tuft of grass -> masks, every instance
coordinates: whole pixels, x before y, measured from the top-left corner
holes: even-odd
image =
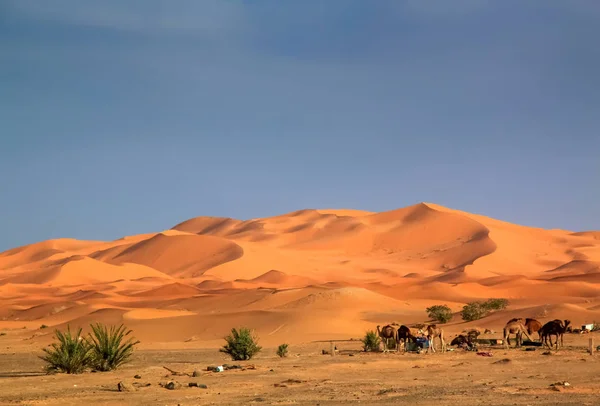
[[[98,371],[111,371],[130,361],[134,348],[139,342],[131,338],[125,339],[133,330],[127,330],[124,325],[117,326],[111,326],[110,330],[104,325],[98,323],[91,325],[92,331],[89,335],[87,342],[91,349],[89,362],[91,367]]]
[[[225,337],[227,344],[218,351],[229,354],[234,361],[250,360],[255,354],[261,351],[262,347],[258,346],[258,338],[253,335],[250,329],[242,327],[241,329],[232,328],[230,336]]]
[[[43,323],[40,327],[40,329],[44,329],[48,328],[48,326],[44,324]]]
[[[282,357],[287,357],[288,353],[288,344],[280,344],[276,352],[279,357],[284,358]]]
[[[89,357],[91,348],[81,336],[81,328],[78,330],[76,335],[72,335],[69,326],[66,333],[62,333],[57,329],[55,335],[59,342],[51,344],[50,348],[44,348],[45,355],[39,357],[46,363],[45,370],[48,372],[64,372],[68,374],[75,374],[83,372],[88,365]]]
[[[375,331],[369,330],[371,331],[367,331],[363,339],[361,340],[363,344],[363,348],[365,352],[379,352],[380,338],[378,335]]]

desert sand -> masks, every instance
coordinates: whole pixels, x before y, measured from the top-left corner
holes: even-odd
[[[420,204],[380,213],[351,210],[303,210],[268,218],[243,221],[229,218],[197,217],[160,232],[126,237],[113,241],[50,240],[12,249],[0,254],[0,331],[20,331],[25,335],[35,329],[34,343],[49,343],[54,328],[64,329],[67,325],[86,327],[90,322],[125,323],[147,348],[207,348],[219,346],[231,327],[246,326],[255,329],[264,345],[309,343],[316,340],[358,338],[378,324],[426,322],[425,308],[435,304],[446,304],[458,312],[466,302],[490,298],[509,298],[510,308],[475,322],[463,323],[458,313],[445,329],[454,333],[473,326],[500,330],[508,317],[534,317],[541,321],[569,318],[576,327],[600,319],[600,232],[539,229],[521,226],[428,203]],[[42,324],[53,328],[39,331]]]
[[[532,317],[544,322],[555,318],[570,319],[575,327],[600,319],[600,231],[547,230],[521,226],[428,203],[423,203],[380,214],[355,210],[303,210],[273,217],[243,221],[229,218],[197,217],[157,233],[129,236],[113,241],[50,240],[12,249],[0,255],[0,376],[10,383],[0,396],[0,404],[230,404],[253,403],[282,404],[344,404],[357,402],[387,404],[408,401],[423,404],[593,404],[598,387],[594,377],[600,372],[598,359],[585,354],[588,335],[567,334],[565,349],[553,355],[495,348],[492,359],[461,351],[442,354],[363,353],[358,341],[337,341],[341,352],[335,357],[321,355],[321,349],[330,349],[327,340],[358,339],[379,324],[427,322],[425,307],[444,303],[458,313],[465,303],[492,298],[507,298],[510,307],[473,322],[463,322],[458,314],[444,328],[448,342],[455,333],[473,327],[494,329],[498,338],[507,319],[514,317]],[[54,329],[87,328],[91,322],[126,325],[141,342],[131,364],[114,373],[42,376],[41,349],[54,340]],[[170,392],[157,385],[166,379],[164,366],[187,372],[230,361],[217,350],[232,327],[254,328],[264,349],[251,363],[257,368],[219,374],[203,373],[196,381],[207,384],[208,390],[193,388]],[[118,380],[132,381],[135,373],[152,385],[129,395],[115,391]],[[290,343],[291,356],[282,360],[275,356],[276,345]],[[575,383],[565,391],[548,389],[551,382],[569,379]],[[176,377],[186,385],[189,377]]]

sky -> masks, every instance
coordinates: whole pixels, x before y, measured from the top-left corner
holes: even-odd
[[[51,238],[110,240],[133,234],[159,231],[196,216],[222,216],[246,219],[276,215],[304,208],[345,208],[385,211],[425,201],[529,226],[578,230],[600,229],[600,14],[598,0],[453,0],[289,0],[101,0],[0,0],[0,251]]]

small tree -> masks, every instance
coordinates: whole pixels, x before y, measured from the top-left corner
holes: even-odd
[[[90,364],[96,371],[110,371],[116,369],[129,361],[135,346],[140,343],[132,338],[124,340],[132,331],[127,329],[122,325],[118,327],[112,326],[109,331],[105,325],[98,323],[91,326],[92,332],[87,340],[91,348],[90,359]]]
[[[284,358],[282,357],[287,357],[288,353],[288,344],[280,344],[276,352],[279,357]]]
[[[379,351],[380,342],[380,338],[376,332],[371,330],[367,331],[363,339],[361,340],[363,344],[363,348],[365,352],[375,352]]]
[[[82,328],[78,330],[76,335],[72,335],[68,326],[66,334],[56,330],[55,335],[59,342],[51,344],[51,348],[43,348],[46,355],[39,357],[47,364],[44,369],[48,372],[63,372],[69,374],[75,374],[83,372],[88,365],[89,359],[90,347],[81,335]]]
[[[238,330],[232,327],[231,334],[225,338],[227,344],[218,351],[229,354],[233,360],[238,361],[251,359],[255,354],[261,351],[262,347],[258,346],[258,338],[254,336],[248,328],[241,328]]]
[[[491,312],[505,309],[509,303],[507,299],[489,299],[483,302],[479,301],[469,303],[462,308],[461,315],[462,319],[466,321],[472,321],[480,319],[489,315]]]
[[[488,310],[492,311],[499,310],[503,310],[507,308],[509,303],[508,299],[498,298],[499,299],[494,298],[492,299],[488,299],[485,303],[484,301],[484,305]]]
[[[430,319],[437,321],[441,323],[446,323],[450,321],[453,317],[452,311],[448,306],[444,305],[434,305],[426,309],[427,314]]]
[[[471,321],[478,320],[487,315],[488,311],[482,304],[481,302],[471,302],[464,306],[461,312],[461,316],[464,321]]]

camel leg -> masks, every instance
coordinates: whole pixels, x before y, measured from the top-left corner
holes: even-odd
[[[440,335],[440,339],[442,348],[442,353],[445,353],[446,351],[446,345],[444,340],[443,333]]]

